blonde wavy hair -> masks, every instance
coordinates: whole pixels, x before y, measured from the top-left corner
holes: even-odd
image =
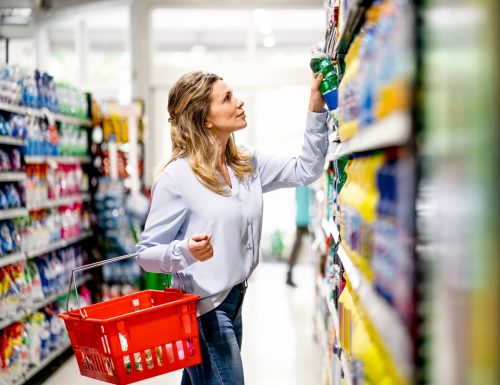
[[[180,158],[187,158],[192,169],[198,180],[209,189],[221,195],[227,195],[229,190],[217,169],[217,162],[221,155],[217,139],[205,125],[209,111],[213,86],[216,81],[223,79],[215,74],[197,71],[184,74],[175,84],[169,93],[168,104],[169,120],[171,128],[172,153],[169,161],[157,168],[156,175],[160,174],[170,162]],[[252,156],[246,152],[239,150],[235,143],[234,135],[230,135],[225,150],[225,157],[227,165],[231,168],[237,177],[242,180],[252,175],[254,170],[250,160]]]

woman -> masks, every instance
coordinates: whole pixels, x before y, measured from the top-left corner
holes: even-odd
[[[241,308],[246,288],[246,281],[257,265],[262,224],[263,202],[262,194],[279,188],[310,184],[322,175],[327,145],[326,113],[323,109],[324,102],[318,90],[322,75],[313,80],[304,143],[301,154],[297,157],[282,157],[255,152],[251,153],[237,147],[232,133],[247,127],[243,101],[236,98],[226,83],[217,75],[199,72],[184,74],[169,92],[168,111],[170,115],[172,147],[171,158],[153,185],[151,209],[138,248],[138,262],[148,272],[177,272],[187,291],[202,296],[198,303],[198,317],[203,363],[184,370],[182,384],[207,385],[244,385],[243,368],[241,360],[242,325]]]

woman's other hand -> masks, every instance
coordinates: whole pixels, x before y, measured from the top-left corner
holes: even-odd
[[[188,248],[191,253],[193,257],[199,261],[203,261],[207,260],[213,256],[213,249],[211,243],[212,234],[197,234],[190,237],[188,243]]]
[[[309,106],[309,111],[314,112],[324,112],[324,100],[322,95],[319,90],[319,85],[323,79],[323,75],[321,72],[317,77],[312,80],[310,97]]]

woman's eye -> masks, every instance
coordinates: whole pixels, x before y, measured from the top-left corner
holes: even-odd
[[[229,101],[230,99],[230,95],[226,95],[224,99],[224,101]]]

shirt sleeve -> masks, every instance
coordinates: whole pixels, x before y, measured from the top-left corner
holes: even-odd
[[[178,272],[196,261],[192,256],[188,248],[188,238],[182,239],[183,235],[181,229],[188,216],[188,211],[183,201],[181,193],[173,181],[172,177],[165,172],[158,179],[153,186],[151,207],[146,221],[145,228],[136,247],[138,254],[137,261],[145,271],[154,272]]]
[[[306,128],[304,136],[304,141],[300,155],[296,156],[282,156],[262,153],[258,151],[255,152],[256,162],[262,185],[263,192],[267,192],[286,187],[304,186],[310,184],[316,180],[322,175],[328,146],[328,132],[326,124],[327,116],[327,112],[317,113],[308,111]]]

